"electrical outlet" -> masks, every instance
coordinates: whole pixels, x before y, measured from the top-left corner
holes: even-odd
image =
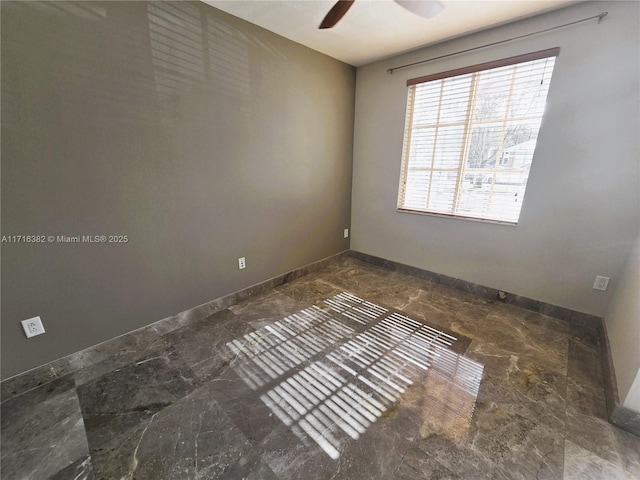
[[[245,269],[246,267],[246,262],[245,257],[242,257],[238,258],[238,268],[241,269]]]
[[[604,291],[606,291],[610,278],[608,277],[600,276],[596,276],[595,281],[593,287],[593,289]]]
[[[347,228],[345,228],[343,233],[344,237],[344,238],[348,238],[349,236],[349,229]]]
[[[45,330],[42,323],[41,318],[38,316],[25,320],[21,321],[21,323],[27,338],[29,338],[45,333]]]

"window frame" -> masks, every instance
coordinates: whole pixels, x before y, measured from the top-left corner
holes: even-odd
[[[463,220],[468,220],[513,226],[517,226],[522,210],[515,221],[488,218],[452,213],[447,213],[425,210],[419,210],[403,206],[403,202],[406,198],[406,186],[409,167],[408,153],[410,149],[414,115],[413,111],[414,103],[409,101],[412,90],[409,90],[407,97],[400,176],[397,200],[397,212],[402,213],[418,214]],[[464,67],[418,77],[406,80],[406,85],[409,89],[414,86],[428,82],[445,79],[528,62],[548,58],[559,57],[560,47],[546,49]],[[502,159],[498,159],[493,169],[486,173],[491,173],[502,165]],[[458,196],[459,180],[454,192],[454,196]],[[463,169],[463,159],[457,169]],[[541,115],[541,123],[544,115]],[[465,127],[465,139],[467,134]],[[531,171],[529,166],[527,173]]]

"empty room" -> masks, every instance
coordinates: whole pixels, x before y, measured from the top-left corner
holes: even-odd
[[[640,3],[636,1],[332,0],[203,1],[1,1],[1,289],[0,478],[7,480],[175,479],[282,480],[557,479],[640,480]]]

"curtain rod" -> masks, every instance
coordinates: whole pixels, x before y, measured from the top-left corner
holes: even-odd
[[[440,56],[403,65],[396,67],[390,68],[386,71],[391,74],[396,70],[402,69],[453,56],[477,50],[484,48],[501,44],[551,31],[596,19],[598,19],[598,25],[604,17],[608,15],[607,10],[601,14],[585,18],[568,23],[527,34],[518,36],[472,48]]]

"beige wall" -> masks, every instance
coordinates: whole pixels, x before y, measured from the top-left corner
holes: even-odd
[[[624,406],[634,410],[640,412],[640,237],[638,237],[633,250],[628,260],[620,281],[605,318],[606,324],[616,376],[620,399]]]
[[[591,314],[603,315],[619,280],[637,231],[640,215],[639,184],[639,63],[640,51],[638,2],[586,2],[543,16],[445,43],[357,69],[352,216],[352,249]],[[560,47],[522,213],[517,227],[396,212],[403,134],[407,79],[552,47]],[[609,14],[600,25],[594,21],[387,74],[388,68],[486,44],[598,14],[608,10]],[[595,275],[612,277],[608,292],[592,290]]]
[[[2,244],[2,374],[4,378],[349,248],[342,231],[350,225],[350,209],[355,69],[200,3],[91,2],[2,2],[2,235],[128,235],[127,244]],[[18,321],[38,315],[44,319],[46,334],[27,341]],[[239,272],[236,258],[246,256],[247,269]]]

